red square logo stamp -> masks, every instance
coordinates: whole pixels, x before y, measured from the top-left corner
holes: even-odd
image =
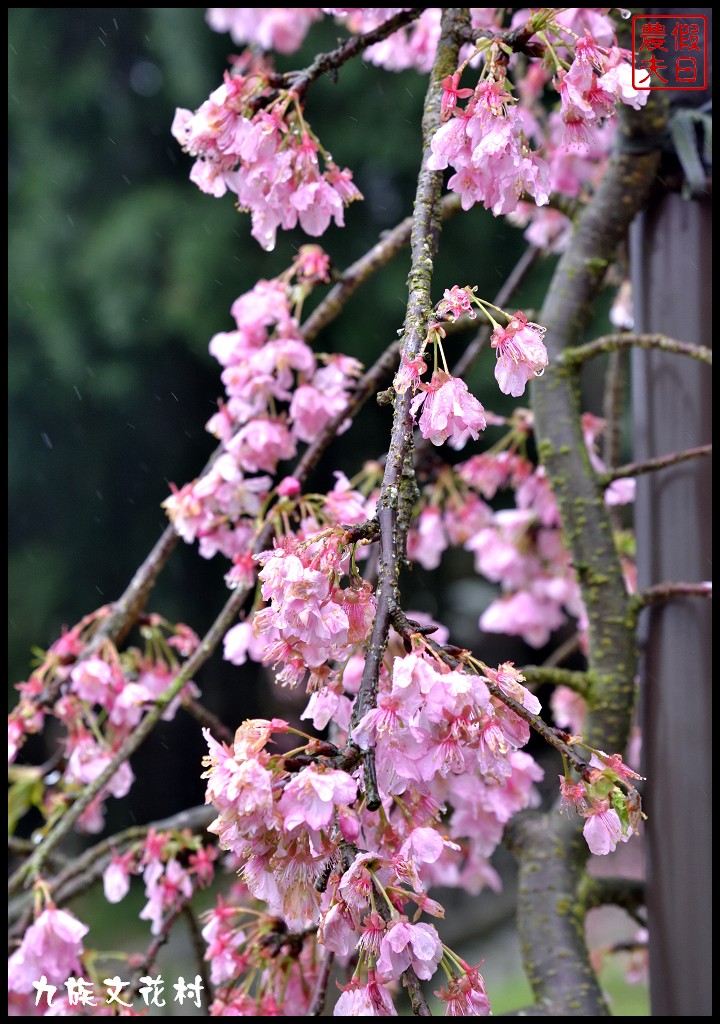
[[[707,88],[707,66],[708,56],[707,19],[705,15],[688,13],[684,15],[668,14],[634,15],[632,21],[633,88],[641,90],[701,90]]]

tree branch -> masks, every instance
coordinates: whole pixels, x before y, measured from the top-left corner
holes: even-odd
[[[365,713],[375,706],[380,672],[393,614],[399,606],[399,574],[404,561],[407,532],[416,498],[417,488],[413,463],[413,419],[410,409],[412,396],[409,391],[396,396],[390,443],[377,505],[377,516],[381,531],[376,615],[371,632],[362,679],[352,712],[350,734]],[[443,79],[453,72],[459,48],[458,32],[467,22],[467,9],[443,9],[441,34],[426,94],[423,117],[423,155],[416,191],[411,238],[411,266],[408,279],[409,293],[402,343],[404,355],[409,359],[414,358],[424,342],[432,306],[430,291],[434,259],[440,228],[440,194],[443,174],[427,169],[431,140],[440,123],[440,106]],[[373,811],[381,805],[374,778],[374,754],[372,750],[365,753],[366,806]]]
[[[661,334],[635,334],[624,332],[619,334],[606,335],[582,345],[566,349],[559,358],[564,365],[576,367],[599,355],[637,347],[644,349],[653,349],[687,356],[712,365],[712,350],[704,346],[676,340]]]
[[[275,87],[289,89],[301,98],[311,83],[326,75],[334,76],[339,68],[349,60],[361,54],[370,46],[385,39],[418,18],[424,9],[405,9],[394,15],[375,28],[360,35],[351,37],[334,50],[321,54],[303,71],[293,71],[271,77],[271,84]]]
[[[334,960],[334,953],[328,949],[324,949],[322,958],[312,998],[306,1016],[321,1016],[323,1013],[331,970]]]
[[[579,895],[587,910],[608,905],[614,905],[626,910],[634,917],[638,909],[645,905],[646,889],[644,881],[626,878],[608,877],[593,877],[587,876],[583,881],[579,890]]]
[[[669,581],[656,584],[644,589],[632,597],[631,603],[636,615],[643,608],[684,597],[697,597],[712,598],[712,583],[708,581],[693,583]]]
[[[707,444],[668,455],[660,456],[646,460],[627,464],[598,475],[598,479],[603,489],[613,481],[617,479],[632,477],[662,469],[684,462],[712,454],[712,444]]]
[[[587,672],[565,669],[548,665],[538,666],[523,666],[520,671],[529,685],[536,687],[547,684],[555,686],[566,686],[587,700],[590,696],[592,691],[592,682]]]

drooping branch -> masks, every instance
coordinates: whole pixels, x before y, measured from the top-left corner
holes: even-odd
[[[154,728],[167,706],[212,654],[244,605],[248,592],[247,587],[238,587],[232,594],[196,650],[172,681],[162,698],[126,739],[101,774],[89,785],[57,824],[35,849],[31,857],[9,878],[10,893],[31,876],[39,872],[47,857],[63,837],[69,834],[77,819],[125,761],[137,750]],[[342,423],[353,416],[377,390],[383,379],[396,365],[399,342],[393,342],[361,379],[342,410],[335,415],[303,454],[293,472],[293,476],[302,483],[317,464]],[[115,622],[124,629],[129,627],[140,612],[151,588],[177,540],[174,528],[168,527],[115,607],[119,610]],[[254,547],[255,553],[264,550],[271,542],[273,527],[268,522],[259,534]]]
[[[174,527],[168,524],[120,597],[110,605],[79,658],[83,660],[97,653],[106,640],[119,648],[143,611],[153,588],[180,539]],[[341,313],[347,301],[363,283],[385,266],[409,244],[413,218],[409,216],[384,234],[380,241],[341,274],[340,279],[301,326],[300,334],[309,343]],[[303,480],[315,466],[334,437],[340,424],[352,417],[378,390],[396,367],[400,341],[394,339],[359,381],[345,407],[329,421],[321,435],[306,450],[293,474],[299,480]],[[460,198],[454,194],[443,197],[441,215],[444,220],[460,210]],[[44,690],[40,701],[45,707],[54,703],[59,693],[60,679],[56,678]],[[221,444],[214,450],[200,473],[200,479],[209,471],[225,447]]]

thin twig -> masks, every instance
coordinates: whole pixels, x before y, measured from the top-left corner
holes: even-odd
[[[293,71],[271,77],[271,84],[276,87],[290,89],[301,98],[311,83],[324,76],[334,76],[338,69],[349,60],[364,52],[370,46],[385,39],[418,18],[424,9],[405,9],[394,15],[375,28],[359,35],[351,37],[334,50],[321,54],[303,71]]]
[[[376,614],[371,633],[361,682],[353,709],[350,731],[376,703],[379,676],[393,614],[398,605],[398,584],[401,566],[404,562],[406,539],[417,491],[413,462],[413,419],[410,409],[412,395],[408,391],[396,396],[391,438],[377,505],[377,516],[381,532]],[[440,104],[443,78],[452,72],[458,53],[457,28],[467,21],[467,12],[462,14],[460,9],[444,9],[440,41],[433,66],[426,96],[423,120],[423,158],[416,191],[411,239],[411,267],[409,275],[409,296],[402,343],[404,356],[410,360],[417,354],[424,340],[432,306],[430,294],[434,256],[440,229],[440,194],[442,175],[427,168],[426,157],[430,150],[430,141],[440,122]],[[371,811],[381,806],[374,773],[374,751],[365,752],[366,804]]]
[[[206,993],[206,1000],[208,1007],[212,1000],[212,988],[205,958],[205,945],[199,924],[191,905],[187,903],[183,909],[183,913],[187,921],[194,953],[197,964],[197,969],[200,976],[202,990]]]
[[[652,349],[691,357],[712,365],[712,350],[702,345],[698,345],[673,339],[661,334],[634,334],[625,332],[623,333],[603,336],[585,344],[564,350],[560,357],[562,363],[568,366],[578,366],[584,362],[603,354],[630,348]]]
[[[334,959],[334,953],[326,948],[323,953],[313,994],[306,1016],[319,1016],[323,1014],[329,980]]]
[[[592,689],[591,679],[587,672],[551,667],[547,665],[541,666],[525,666],[520,670],[530,687],[537,687],[542,685],[565,686],[587,699]]]
[[[207,709],[198,701],[194,699],[189,699],[181,705],[183,709],[203,727],[208,728],[216,738],[221,740],[226,743],[232,743],[234,736],[234,731],[226,726],[217,715]]]
[[[615,480],[629,477],[633,477],[665,468],[698,458],[712,455],[712,444],[706,444],[668,455],[660,456],[645,460],[626,464],[598,475],[601,486],[605,487]]]
[[[135,995],[139,994],[140,982],[145,975],[149,974],[161,949],[168,941],[171,929],[178,918],[183,912],[187,903],[187,898],[181,898],[177,903],[168,913],[162,923],[161,930],[150,943],[142,959],[135,969],[130,991]]]
[[[577,652],[580,648],[581,637],[577,631],[560,644],[545,660],[542,667],[549,668],[560,665],[564,660]]]
[[[665,602],[676,598],[689,597],[701,597],[708,598],[712,597],[712,582],[706,581],[697,583],[675,582],[671,581],[656,584],[646,588],[633,596],[633,603],[637,609]]]

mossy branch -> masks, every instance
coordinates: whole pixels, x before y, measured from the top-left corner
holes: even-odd
[[[376,703],[379,677],[393,614],[399,606],[399,575],[405,559],[406,539],[417,491],[413,461],[413,418],[410,410],[411,394],[406,392],[396,397],[390,443],[377,505],[377,516],[380,528],[380,548],[378,582],[376,590],[377,610],[370,636],[362,679],[353,709],[350,731]],[[424,340],[432,306],[430,290],[441,221],[440,215],[442,174],[427,168],[431,140],[440,123],[440,107],[443,79],[453,72],[457,59],[460,31],[467,23],[467,9],[443,9],[440,40],[431,72],[423,112],[423,145],[421,169],[418,176],[411,234],[411,265],[408,279],[409,295],[402,341],[403,352],[410,360],[418,353]],[[367,806],[372,810],[381,806],[375,780],[373,750],[365,753],[365,778]]]
[[[699,360],[709,365],[712,365],[712,350],[705,346],[681,341],[659,334],[642,334],[621,333],[603,336],[585,344],[566,349],[560,357],[562,363],[566,366],[578,367],[589,360],[601,355],[633,348],[662,351],[685,356]]]

